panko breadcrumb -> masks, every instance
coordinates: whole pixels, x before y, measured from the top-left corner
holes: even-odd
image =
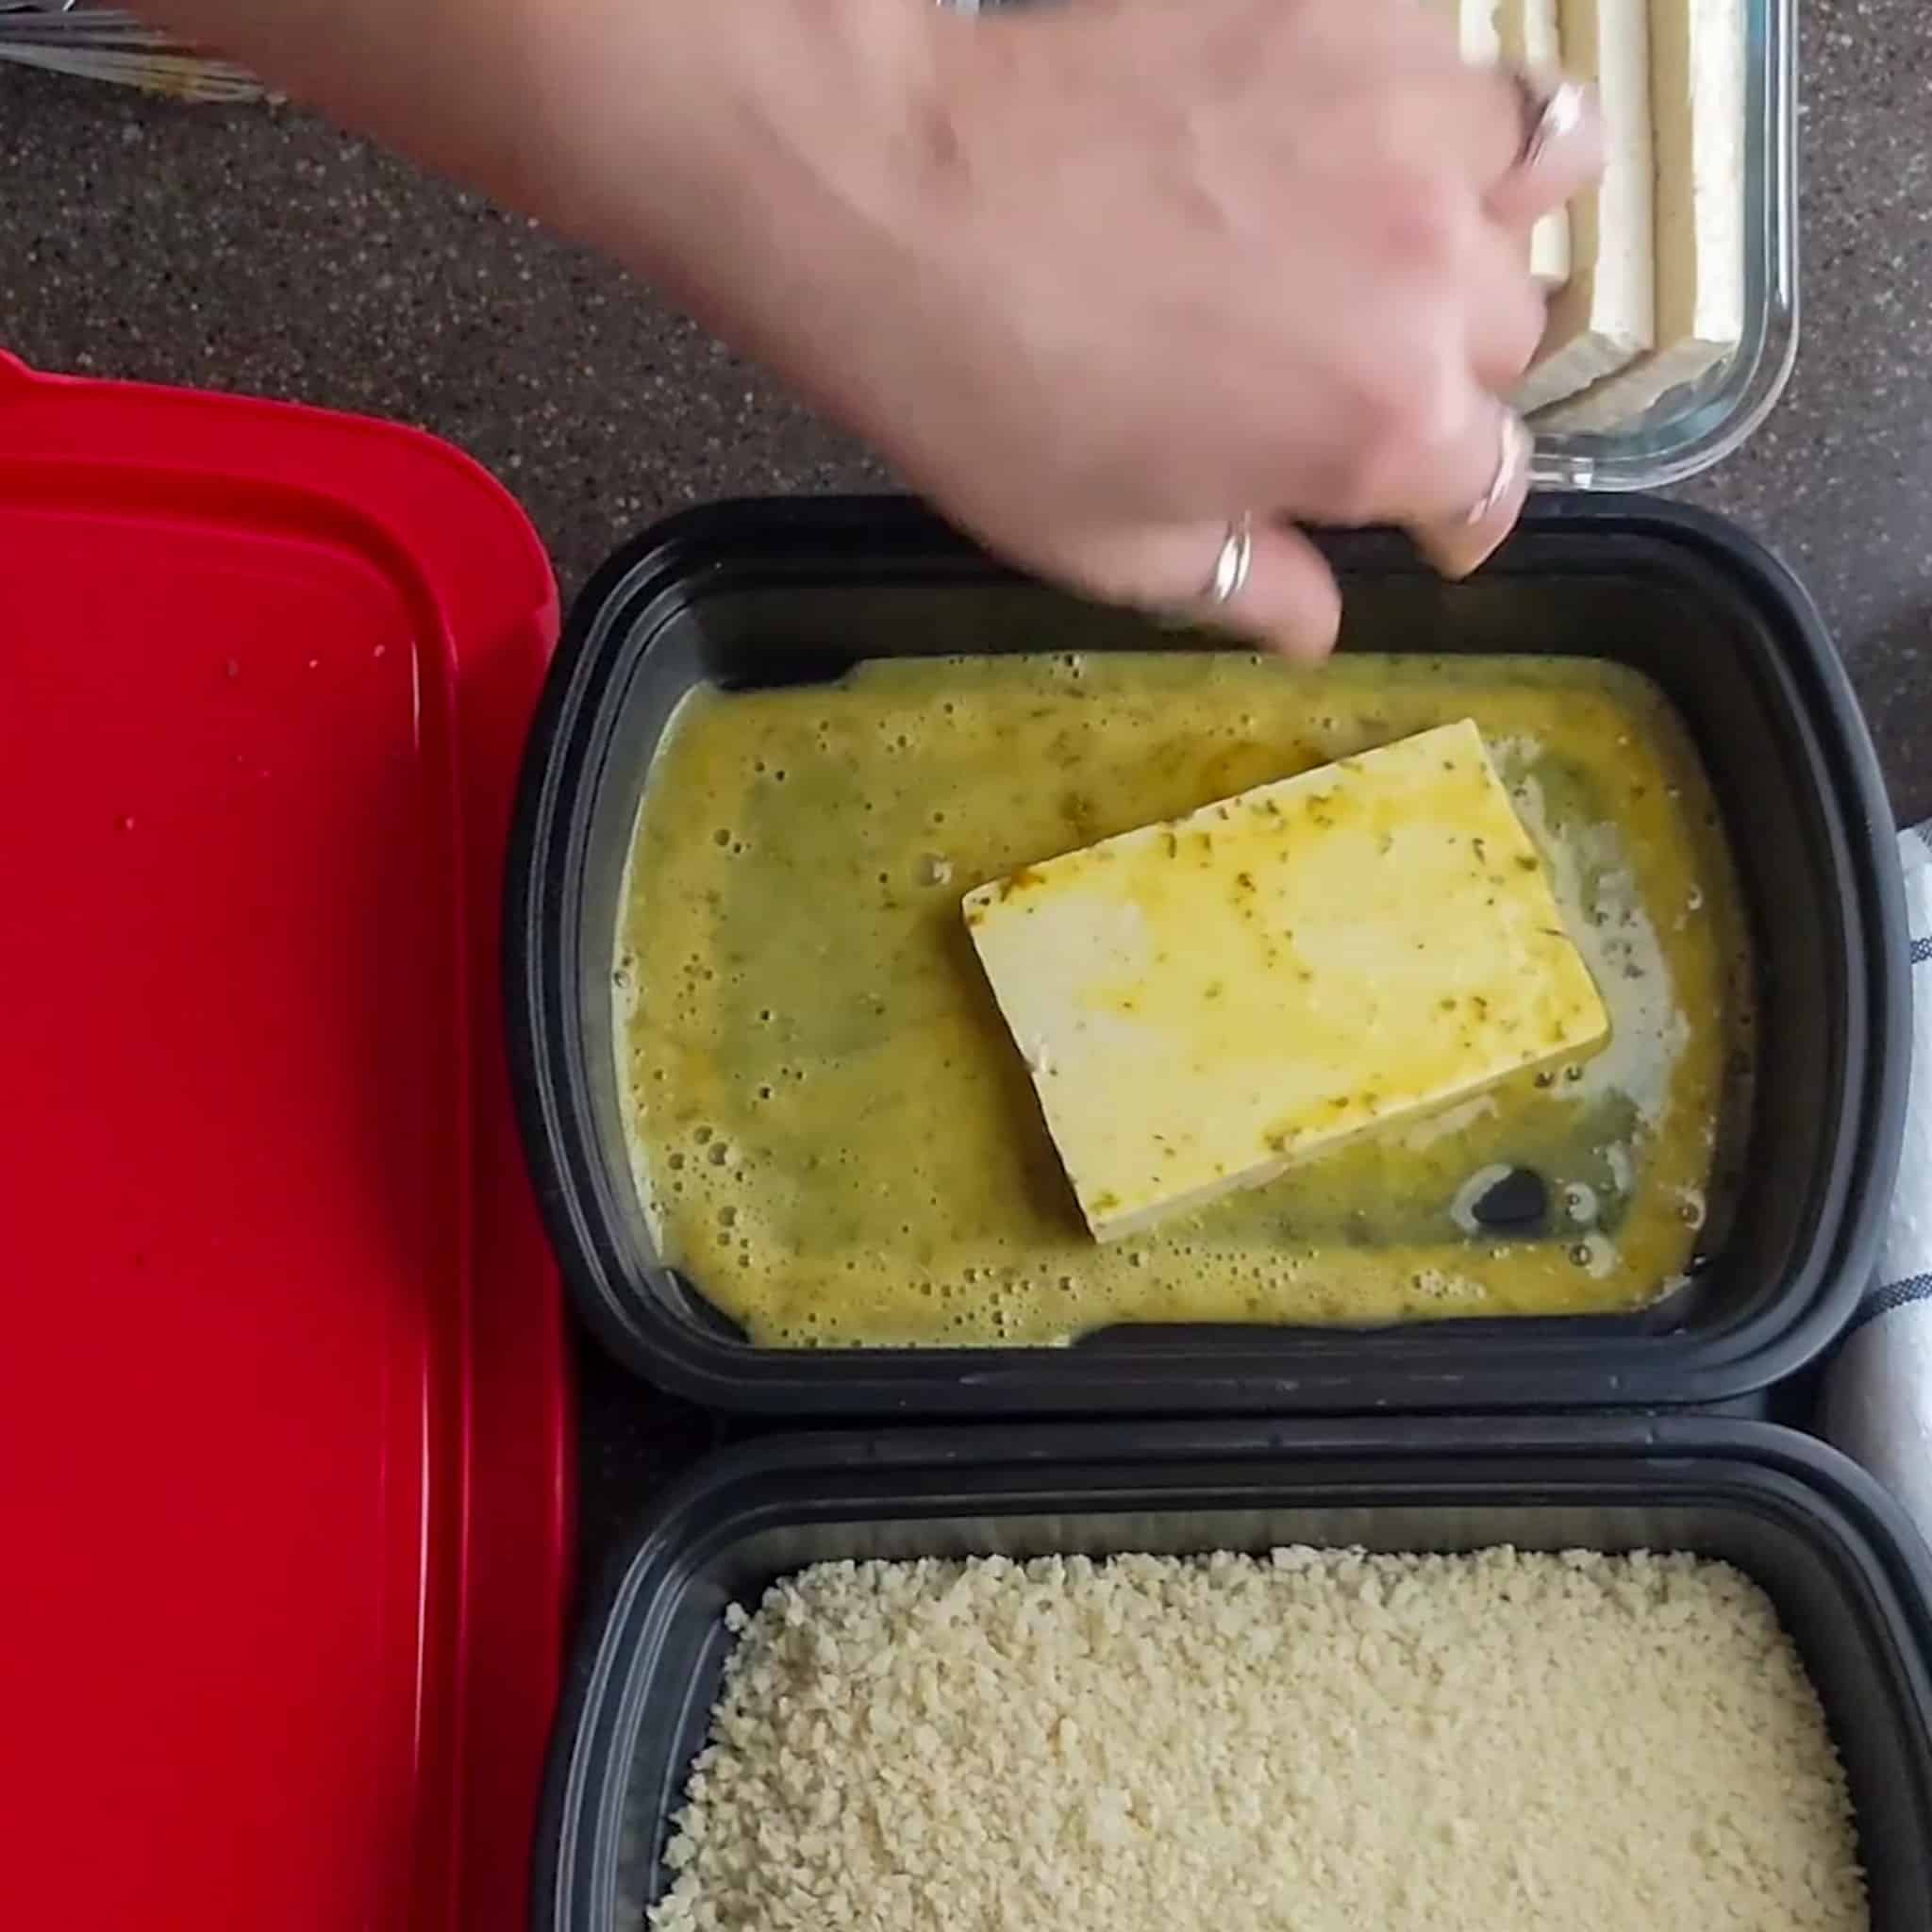
[[[648,1918],[657,1932],[1862,1932],[1870,1924],[1845,1782],[1812,1688],[1764,1592],[1732,1567],[1678,1554],[1391,1556],[1290,1547],[1266,1556],[829,1563],[774,1585],[755,1613],[729,1612],[738,1641],[668,1854],[671,1882]]]

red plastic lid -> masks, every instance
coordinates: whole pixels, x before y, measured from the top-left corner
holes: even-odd
[[[257,402],[36,376],[0,357],[0,817],[5,823],[0,1262],[0,1926],[470,1932],[521,1925],[541,1761],[558,1689],[571,1531],[568,1383],[559,1296],[515,1144],[499,1030],[498,883],[516,761],[558,617],[548,563],[516,505],[465,458],[410,430]]]

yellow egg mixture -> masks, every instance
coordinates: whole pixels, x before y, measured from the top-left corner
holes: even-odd
[[[1752,1019],[1746,924],[1707,785],[1682,725],[1656,688],[1623,667],[1580,659],[1347,655],[1312,673],[1236,652],[879,660],[831,686],[690,696],[666,734],[641,808],[612,976],[633,1166],[666,1257],[762,1343],[1057,1343],[1119,1322],[1375,1323],[1437,1316],[1601,1312],[1641,1307],[1680,1281],[1707,1220],[1722,1209],[1747,1110]],[[1263,1186],[1107,1246],[1090,1237],[967,936],[961,895],[1020,867],[1464,716],[1479,724],[1612,1016],[1608,1045],[1571,1064],[1524,1074],[1438,1114],[1336,1146]],[[1524,1169],[1546,1183],[1547,1213],[1513,1235],[1485,1224],[1474,1210],[1503,1175]]]

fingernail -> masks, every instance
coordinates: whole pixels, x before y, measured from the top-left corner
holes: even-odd
[[[1589,95],[1583,84],[1567,78],[1558,82],[1548,93],[1533,137],[1539,153],[1553,143],[1574,134],[1584,123]]]
[[[1516,77],[1526,118],[1523,144],[1517,162],[1517,173],[1532,174],[1550,148],[1575,136],[1585,125],[1593,105],[1592,89],[1557,72],[1523,72]]]

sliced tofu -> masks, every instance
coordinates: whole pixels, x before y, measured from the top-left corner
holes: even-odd
[[[1551,300],[1549,323],[1541,349],[1516,399],[1519,408],[1531,413],[1579,393],[1590,385],[1626,368],[1656,342],[1655,275],[1653,258],[1653,154],[1646,0],[1558,0],[1565,71],[1597,88],[1607,143],[1607,164],[1601,182],[1576,198],[1571,208],[1572,275]]]
[[[1607,1035],[1606,1009],[1474,724],[1464,720],[1023,871],[967,895],[964,918],[1002,1012],[1024,1058],[1070,1181],[1093,1236],[1108,1241],[1278,1174],[1292,1162],[1367,1129],[1460,1099],[1541,1060],[1581,1054]]]
[[[1557,0],[1502,0],[1496,15],[1502,58],[1521,72],[1535,76],[1553,75],[1562,68]],[[1571,224],[1566,208],[1551,213],[1537,224],[1531,236],[1530,263],[1533,275],[1545,290],[1560,289],[1570,278],[1572,258]]]
[[[1542,419],[1552,427],[1596,432],[1633,421],[1673,389],[1699,379],[1735,354],[1742,339],[1744,320],[1743,167],[1746,58],[1743,0],[1652,0],[1650,13],[1655,180],[1657,333],[1655,346],[1623,373],[1610,376]]]
[[[1459,0],[1455,9],[1459,42],[1464,62],[1477,66],[1495,66],[1500,62],[1503,53],[1499,16],[1501,0]]]

